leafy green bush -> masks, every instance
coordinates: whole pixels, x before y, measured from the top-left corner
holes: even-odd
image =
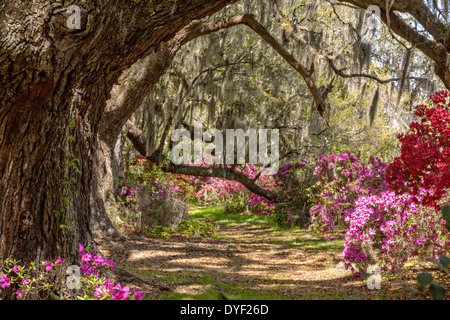
[[[436,283],[432,283],[434,279],[432,275],[428,273],[420,273],[417,277],[417,288],[420,293],[425,297],[428,290],[433,300],[441,300],[445,299],[446,295],[446,291],[444,287]],[[426,259],[431,262],[442,272],[448,276],[450,273],[450,258],[444,255],[439,256],[439,262],[432,259]],[[446,205],[442,210],[442,214],[446,222],[445,228],[450,231],[450,205]]]

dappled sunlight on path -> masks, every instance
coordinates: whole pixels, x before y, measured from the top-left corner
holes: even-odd
[[[156,289],[150,285],[147,290],[153,298],[160,298],[161,283],[164,291],[184,295],[199,296],[212,286],[221,290],[233,299],[364,299],[372,294],[379,294],[392,290],[394,285],[389,282],[382,282],[382,290],[369,290],[366,285],[366,280],[362,278],[354,279],[350,273],[339,266],[343,241],[336,239],[327,240],[306,231],[299,230],[279,231],[268,228],[265,223],[221,224],[219,238],[187,237],[176,237],[164,239],[131,237],[130,241],[123,243],[100,243],[100,248],[105,255],[113,260],[123,269],[157,285]]]

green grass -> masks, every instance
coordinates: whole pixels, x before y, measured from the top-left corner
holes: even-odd
[[[224,291],[226,297],[230,300],[286,300],[288,299],[280,295],[271,295],[267,293],[261,293],[239,290],[235,290],[231,291],[225,287]],[[209,289],[202,293],[194,295],[183,294],[174,292],[169,293],[165,294],[159,294],[157,298],[161,300],[219,300],[219,294],[217,290],[213,289]]]
[[[262,220],[264,224],[268,224],[265,216],[258,216],[253,214],[241,213],[226,213],[222,207],[209,206],[195,209],[189,211],[189,216],[193,219],[203,219],[212,216],[217,224],[221,225],[222,224],[235,225],[245,223],[257,223],[256,220]]]
[[[224,282],[211,279],[206,273],[202,278],[195,280],[187,280],[180,277],[175,278],[171,275],[163,278],[163,280],[176,282],[180,284],[191,285],[204,285],[202,286],[212,285],[220,287],[225,296],[231,300],[281,300],[296,299],[300,300],[323,299],[339,300],[346,299],[350,294],[344,291],[332,290],[320,291],[322,290],[299,291],[297,296],[294,299],[292,296],[286,297],[281,293],[288,288],[284,285],[280,285],[273,289],[251,289],[243,287],[237,284],[229,284]],[[213,288],[207,289],[206,288],[197,294],[186,294],[175,292],[161,292],[156,295],[157,299],[164,300],[219,300],[219,294],[217,290]],[[265,280],[261,280],[258,284],[264,284]],[[268,281],[273,283],[273,279],[267,279]]]
[[[325,239],[326,240],[315,238],[311,238],[303,236],[304,237],[299,237],[293,240],[291,244],[301,246],[308,249],[318,251],[325,251],[336,250],[340,251],[344,249],[344,246],[345,240],[332,240],[328,241]]]

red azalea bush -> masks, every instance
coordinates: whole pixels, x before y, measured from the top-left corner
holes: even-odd
[[[426,105],[420,105],[415,109],[414,116],[421,118],[416,122],[411,122],[408,131],[397,136],[402,144],[401,151],[401,156],[396,158],[392,164],[387,168],[386,179],[389,187],[393,189],[398,193],[407,192],[417,196],[421,187],[427,191],[421,201],[422,204],[433,207],[440,210],[439,200],[443,198],[450,186],[450,93],[446,91],[440,91],[430,96],[430,103]],[[418,201],[416,197],[414,201]]]

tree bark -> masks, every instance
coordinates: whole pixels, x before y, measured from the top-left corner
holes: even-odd
[[[78,242],[89,244],[92,238],[89,223],[97,192],[94,171],[99,126],[111,89],[123,72],[139,59],[157,51],[159,46],[173,38],[176,33],[194,20],[200,19],[218,11],[235,0],[159,1],[150,5],[144,0],[138,4],[123,0],[87,2],[79,0],[70,3],[81,7],[81,29],[68,29],[67,24],[68,13],[62,3],[39,0],[28,0],[20,2],[8,1],[0,3],[0,122],[0,264],[8,257],[18,259],[25,263],[47,260],[53,261],[59,256],[70,263],[78,263]]]

